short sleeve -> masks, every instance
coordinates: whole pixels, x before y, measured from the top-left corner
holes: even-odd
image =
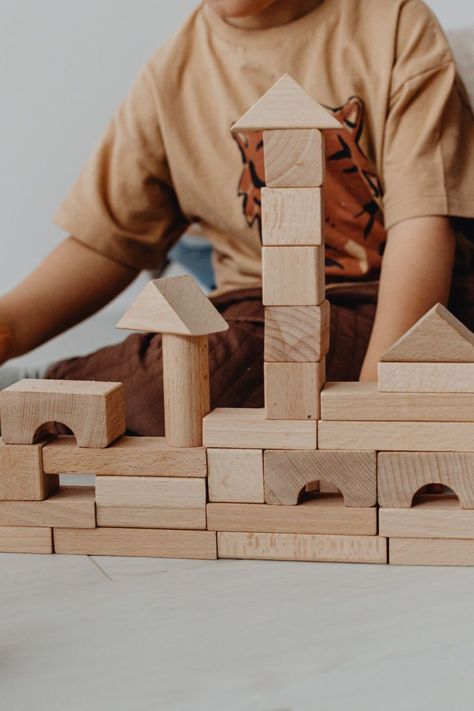
[[[456,72],[456,67],[447,40],[432,13],[420,0],[408,0],[401,8],[399,21],[396,54],[392,75],[391,93],[385,127],[383,159],[384,207],[386,229],[407,218],[431,215],[441,215],[461,217],[474,217],[474,120],[467,96]]]
[[[116,112],[96,149],[82,170],[72,189],[55,214],[53,221],[77,239],[110,258],[136,269],[156,269],[162,262],[167,252],[187,227],[187,220],[181,211],[173,186],[160,132],[157,103],[157,89],[146,65],[133,85],[128,96]]]

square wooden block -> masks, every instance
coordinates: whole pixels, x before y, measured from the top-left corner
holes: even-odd
[[[265,391],[266,417],[270,420],[315,420],[319,418],[320,410],[320,391],[325,381],[325,361],[318,363],[265,363]]]
[[[264,499],[263,482],[263,451],[255,449],[209,449],[207,453],[208,461],[208,479],[209,501],[214,502],[263,503]]]
[[[290,362],[315,363],[321,361],[329,349],[330,325],[330,304],[326,299],[320,306],[300,307],[290,307],[278,306],[265,308],[265,362]]]
[[[323,242],[322,192],[320,188],[263,188],[261,193],[262,205],[262,238],[264,246],[320,246]]]
[[[16,445],[4,444],[0,439],[0,500],[7,501],[39,501],[45,499],[59,489],[59,476],[45,476],[43,472],[42,459],[42,448],[44,443],[31,445]]]
[[[324,141],[321,131],[314,129],[285,129],[281,130],[275,129],[264,131],[264,151],[265,181],[267,186],[284,188],[293,187],[314,187],[321,186],[324,180],[325,164]]]
[[[262,247],[263,305],[272,306],[317,306],[323,302],[325,295],[325,265],[324,246],[317,247]]]

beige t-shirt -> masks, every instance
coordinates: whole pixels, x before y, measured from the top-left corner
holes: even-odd
[[[282,74],[289,72],[315,99],[334,113],[344,128],[326,132],[326,273],[330,282],[374,279],[378,277],[387,229],[404,219],[427,215],[474,216],[474,123],[471,108],[459,80],[447,42],[434,16],[420,0],[324,0],[311,13],[289,24],[261,31],[242,30],[227,24],[205,6],[200,6],[172,39],[156,52],[141,71],[126,100],[116,112],[99,145],[56,214],[55,221],[76,238],[117,261],[141,269],[156,269],[169,249],[190,224],[197,222],[212,244],[218,292],[261,283],[260,190],[265,183],[261,136],[253,133],[231,136],[230,127]]]

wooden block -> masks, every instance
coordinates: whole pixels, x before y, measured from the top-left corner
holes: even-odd
[[[330,325],[330,303],[325,299],[320,306],[296,307],[265,307],[265,362],[295,362],[312,363],[321,362],[329,349]]]
[[[325,361],[318,363],[264,363],[264,373],[266,416],[268,420],[313,420],[318,419],[320,414],[319,393],[325,381]]]
[[[369,535],[377,535],[377,508],[346,508],[341,495],[327,493],[296,506],[272,506],[264,504],[209,503],[207,507],[208,529],[220,531],[287,533],[312,534]]]
[[[59,554],[94,555],[149,557],[203,559],[216,559],[217,555],[216,546],[216,533],[208,531],[195,531],[147,529],[99,528],[92,530],[55,528],[53,533],[55,552]]]
[[[269,533],[220,532],[217,534],[218,558],[254,559],[259,560],[285,560],[327,562],[369,563],[387,564],[387,548],[386,539],[379,536],[346,536]]]
[[[461,508],[466,509],[474,509],[474,454],[466,452],[387,452],[378,454],[378,498],[380,506],[391,508],[411,508],[414,496],[423,487],[430,484],[442,484],[453,490],[459,499]]]
[[[379,531],[382,536],[402,538],[421,538],[474,539],[474,511],[461,509],[457,498],[451,495],[424,495],[416,505],[410,508],[384,508],[379,510]]]
[[[42,500],[59,490],[59,476],[44,476],[42,464],[42,448],[44,443],[32,445],[5,445],[0,438],[0,500],[23,500],[27,501]]]
[[[322,207],[321,188],[263,188],[261,192],[262,208],[262,243],[266,246],[320,246],[323,242]]]
[[[97,526],[113,527],[181,529],[206,529],[206,484],[204,479],[129,477],[98,476],[96,482]]]
[[[265,183],[270,188],[314,188],[322,185],[324,180],[325,166],[324,141],[322,133],[315,129],[281,130],[268,130],[263,132]]]
[[[43,447],[43,467],[45,472],[59,474],[91,473],[103,476],[112,475],[116,476],[185,477],[191,478],[206,477],[207,471],[205,448],[175,448],[167,445],[164,437],[121,437],[106,449],[92,449],[78,448],[73,437],[57,437]]]
[[[406,451],[474,451],[474,423],[426,422],[386,422],[326,421],[320,420],[318,424],[318,447],[323,450],[349,450]]]
[[[324,247],[262,247],[263,305],[272,306],[291,305],[314,306],[321,304],[325,297],[325,270]]]
[[[274,451],[269,450],[264,453],[264,474],[265,502],[269,504],[295,506],[301,494],[309,482],[325,480],[337,486],[344,498],[345,505],[349,507],[372,507],[376,505],[377,497],[376,455],[374,451]]]
[[[378,373],[379,391],[384,392],[467,393],[474,393],[474,363],[408,363],[382,362],[378,365]]]
[[[94,528],[96,524],[95,513],[95,492],[93,487],[72,486],[61,488],[58,493],[42,501],[0,501],[0,526],[52,527],[57,526],[71,528]]]
[[[474,540],[451,540],[411,538],[391,538],[389,542],[389,563],[393,565],[470,566],[474,565]]]
[[[326,384],[321,393],[321,420],[393,421],[413,421],[466,422],[474,421],[474,395],[466,393],[445,394],[441,393],[380,393],[376,382],[332,382]]]
[[[122,384],[91,381],[35,380],[22,380],[0,392],[0,403],[2,427],[2,439],[7,444],[31,444],[41,439],[49,430],[51,423],[57,422],[67,426],[76,436],[78,445],[82,447],[106,447],[125,432],[125,416]]]
[[[209,475],[208,480],[209,500],[213,502],[228,502],[263,503],[264,499],[263,482],[263,451],[259,449],[207,449]]]
[[[0,527],[0,553],[21,553],[44,554],[53,554],[53,548],[52,529],[48,528],[20,527],[9,526],[5,527]]]
[[[317,424],[315,420],[299,421],[266,420],[264,408],[251,409],[247,408],[216,408],[203,420],[204,446],[213,448],[267,449],[315,449],[317,445]]]

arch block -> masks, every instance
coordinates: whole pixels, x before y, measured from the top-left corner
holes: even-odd
[[[0,392],[0,404],[2,439],[5,444],[32,444],[42,439],[49,423],[58,422],[70,428],[76,437],[78,446],[104,448],[125,432],[125,416],[122,384],[90,381],[31,380],[27,378]]]

